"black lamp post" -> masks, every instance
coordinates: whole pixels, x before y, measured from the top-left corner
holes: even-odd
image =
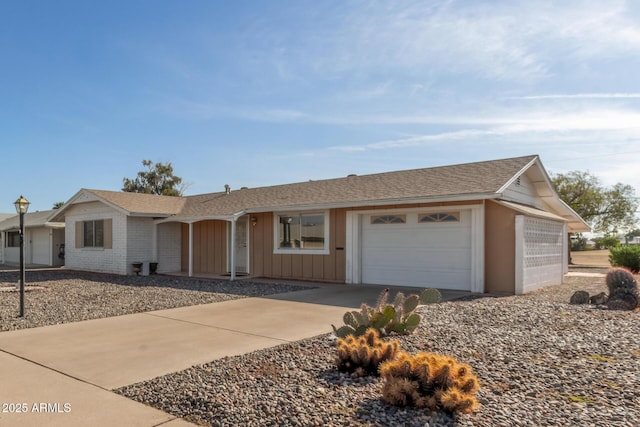
[[[20,276],[19,280],[20,288],[20,309],[19,316],[24,317],[25,272],[24,257],[24,215],[28,210],[30,202],[21,195],[19,199],[15,201],[14,206],[15,204],[16,211],[19,215],[20,227],[19,236],[20,234]]]

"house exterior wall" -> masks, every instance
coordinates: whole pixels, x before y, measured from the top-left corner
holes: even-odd
[[[485,293],[498,293],[513,294],[515,290],[515,220],[516,212],[491,201],[486,201],[485,207]]]
[[[163,223],[158,225],[157,234],[158,241],[157,248],[158,273],[175,272],[181,270],[181,249],[182,245],[181,238],[181,224],[177,223]]]
[[[506,200],[520,203],[528,206],[532,206],[541,209],[545,209],[542,199],[539,197],[530,177],[525,173],[505,190],[503,194],[503,199]]]
[[[149,262],[153,260],[153,252],[154,224],[152,218],[134,217],[127,217],[126,223],[127,247],[127,253],[126,262],[127,274],[133,273],[131,264],[135,262]]]
[[[227,221],[217,220],[208,220],[193,223],[193,273],[218,274],[223,274],[227,272]],[[182,247],[181,266],[182,271],[189,271],[189,224],[181,224],[181,249]]]
[[[4,250],[4,262],[8,264],[18,264],[19,262],[19,247],[5,247]]]
[[[461,202],[377,206],[329,209],[329,254],[281,253],[274,253],[274,212],[253,213],[248,216],[256,219],[255,226],[249,220],[249,274],[256,277],[309,280],[346,283],[346,221],[347,211],[372,210],[392,210],[425,207],[436,207],[481,204],[483,201],[465,201]],[[209,220],[193,223],[193,274],[223,274],[228,272],[228,222],[220,220]],[[180,224],[180,271],[189,271],[189,224]],[[159,241],[157,247],[162,248],[167,245]],[[165,234],[159,231],[159,238]],[[159,269],[163,268],[159,262]]]
[[[521,215],[517,215],[515,224],[516,236],[516,267],[515,294],[526,293],[550,285],[562,284],[565,265],[566,259],[566,228],[563,222],[548,220]]]
[[[274,213],[251,214],[257,219],[256,226],[250,225],[250,275],[273,278],[310,280],[345,283],[345,273],[346,209],[329,209],[329,254],[284,254],[274,253],[274,232],[273,221]]]
[[[64,243],[64,229],[54,229],[46,227],[30,227],[25,229],[24,247],[26,264],[34,264],[46,266],[58,266],[62,265],[61,260],[58,259],[57,252],[60,243]],[[10,264],[19,264],[19,247],[3,247],[4,257],[3,262]]]
[[[71,269],[120,274],[128,274],[131,268],[127,261],[127,217],[123,214],[100,202],[90,202],[69,206],[65,216],[65,266]],[[112,248],[94,248],[76,247],[76,223],[91,220],[112,219]]]

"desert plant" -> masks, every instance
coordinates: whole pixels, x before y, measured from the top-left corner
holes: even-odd
[[[343,372],[350,372],[357,376],[372,375],[378,375],[378,368],[381,362],[393,359],[399,351],[400,346],[397,340],[393,340],[388,342],[381,340],[377,330],[373,328],[369,328],[364,335],[357,337],[350,335],[345,338],[338,339],[336,343],[337,351],[336,363],[339,370]]]
[[[412,406],[434,410],[443,409],[450,412],[471,413],[477,406],[477,401],[474,395],[479,388],[479,382],[467,364],[460,363],[450,356],[440,355],[432,353],[420,353],[413,356],[401,350],[396,358],[382,363],[379,369],[380,375],[384,380],[382,391],[383,400],[390,404],[400,406]]]
[[[617,267],[623,267],[629,269],[631,272],[636,273],[640,272],[640,245],[623,245],[615,247],[609,249],[610,254],[609,256],[609,260],[612,266]]]
[[[420,294],[420,304],[430,304],[437,303],[441,302],[442,298],[441,292],[439,290],[432,288],[425,288]]]
[[[571,296],[570,300],[570,304],[589,304],[590,300],[590,296],[588,292],[584,291],[577,291]]]
[[[397,293],[392,304],[387,303],[389,292],[388,288],[381,292],[374,308],[363,302],[360,310],[350,311],[343,316],[344,325],[339,328],[332,325],[335,336],[342,338],[351,335],[362,336],[368,328],[375,328],[382,336],[394,332],[400,334],[408,334],[413,332],[419,324],[421,319],[420,315],[414,312],[422,300],[416,293],[406,296],[401,292]],[[435,303],[441,301],[441,296],[438,290],[423,290],[424,297],[422,301],[425,304]]]
[[[606,274],[606,282],[609,292],[609,297],[607,303],[608,309],[627,310],[634,310],[638,305],[639,299],[638,287],[637,282],[629,270],[622,268],[613,268]]]

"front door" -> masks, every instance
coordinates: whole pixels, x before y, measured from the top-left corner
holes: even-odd
[[[238,219],[236,224],[235,247],[235,253],[236,273],[249,273],[248,262],[248,218],[245,216]]]

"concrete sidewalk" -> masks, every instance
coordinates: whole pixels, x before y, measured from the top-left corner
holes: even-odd
[[[110,390],[228,356],[237,355],[330,332],[332,323],[339,325],[346,310],[359,307],[362,302],[373,304],[383,287],[335,285],[261,298],[248,298],[218,303],[172,309],[30,329],[0,333],[0,404],[0,426],[37,426],[45,424],[49,426],[110,426],[115,425],[176,427],[191,424],[170,415],[114,394]],[[446,291],[445,299],[466,294]],[[416,289],[395,289],[410,293]]]

